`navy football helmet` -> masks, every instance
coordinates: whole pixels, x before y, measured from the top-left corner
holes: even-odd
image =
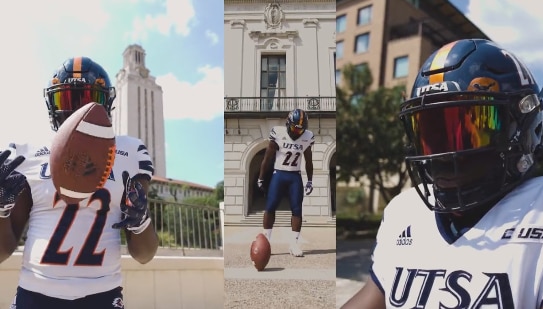
[[[401,104],[400,118],[405,127],[408,140],[408,151],[406,162],[410,177],[418,193],[429,208],[437,212],[457,212],[496,202],[520,183],[532,168],[541,148],[542,126],[543,121],[539,88],[527,67],[513,54],[490,41],[481,39],[467,39],[449,43],[436,51],[425,61],[416,78],[410,98]],[[430,186],[433,191],[433,198],[430,193]]]
[[[308,127],[308,118],[307,114],[304,110],[300,109],[295,109],[289,113],[286,122],[287,132],[290,137],[294,140],[298,139],[305,131]]]
[[[66,60],[54,73],[48,83],[48,87],[44,91],[44,95],[49,114],[52,129],[56,131],[65,120],[76,110],[88,103],[95,102],[103,105],[110,116],[113,102],[116,96],[115,89],[111,84],[109,77],[103,67],[87,57],[74,57]]]

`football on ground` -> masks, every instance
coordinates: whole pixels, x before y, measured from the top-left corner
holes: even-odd
[[[251,260],[255,268],[259,271],[264,270],[268,263],[270,259],[271,255],[271,246],[267,238],[263,233],[259,233],[253,243],[252,241],[250,254]]]
[[[91,196],[95,191],[103,186],[108,178],[114,163],[116,149],[115,136],[111,121],[104,107],[97,103],[92,102],[87,104],[74,112],[60,127],[53,139],[51,147],[50,163],[52,181],[60,197],[69,204],[74,204]]]

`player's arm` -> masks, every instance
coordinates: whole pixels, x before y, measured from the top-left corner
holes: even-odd
[[[268,171],[268,167],[269,168],[274,157],[276,153],[276,152],[279,148],[278,144],[273,140],[270,140],[264,156],[264,158],[261,164],[261,166],[259,174],[259,180],[263,180]]]
[[[312,181],[313,173],[313,168],[312,151],[311,146],[304,151],[305,165],[306,172],[308,180],[308,181]]]
[[[127,243],[127,248],[130,255],[141,264],[147,263],[153,259],[158,249],[159,241],[152,220],[142,233],[136,234],[126,229],[125,232]],[[149,191],[150,181],[149,176],[144,174],[138,174],[132,178],[133,181],[137,181],[141,184],[146,195],[147,195]]]
[[[386,309],[386,304],[384,294],[378,286],[371,278],[360,290],[341,307],[341,309]]]
[[[28,221],[31,207],[33,203],[30,188],[26,182],[25,187],[17,198],[14,206],[11,210],[9,216],[5,218],[0,218],[0,242],[0,263],[4,261],[11,256],[16,249],[24,231],[24,229]]]

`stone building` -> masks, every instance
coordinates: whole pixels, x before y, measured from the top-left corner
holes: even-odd
[[[272,2],[253,0],[225,0],[224,24],[225,44],[225,96],[224,100],[225,116],[224,140],[225,172],[225,225],[247,224],[261,225],[265,202],[263,195],[256,186],[261,163],[267,146],[269,133],[272,126],[284,124],[289,111],[299,107],[309,113],[309,129],[315,133],[316,142],[313,148],[314,173],[313,180],[314,192],[303,199],[304,225],[317,224],[335,224],[332,208],[334,203],[335,179],[331,179],[331,170],[335,170],[336,134],[335,107],[335,1],[288,1]],[[276,225],[290,225],[290,211],[286,197],[282,203],[277,214]],[[307,177],[302,163],[302,177],[305,184]]]

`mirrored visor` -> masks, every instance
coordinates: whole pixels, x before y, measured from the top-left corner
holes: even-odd
[[[459,106],[433,107],[434,108],[421,109],[405,115],[410,133],[411,138],[416,148],[418,155],[429,155],[483,148],[497,143],[501,140],[506,138],[506,122],[508,118],[508,114],[507,107],[503,105],[461,105]]]
[[[62,84],[64,85],[59,85],[49,91],[48,95],[49,97],[49,101],[55,106],[57,110],[66,111],[74,111],[91,102],[95,102],[104,105],[106,104],[108,95],[108,90],[98,85],[78,85]]]

